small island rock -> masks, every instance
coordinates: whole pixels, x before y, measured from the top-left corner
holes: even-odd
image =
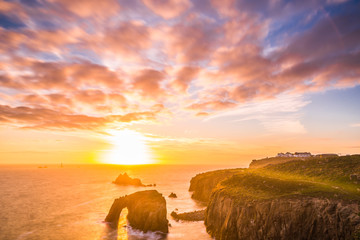
[[[118,185],[122,185],[127,186],[125,185],[140,186],[145,186],[141,181],[140,179],[136,178],[132,178],[127,175],[127,173],[123,173],[125,174],[120,174],[113,183]]]
[[[171,192],[171,194],[167,197],[172,198],[177,198],[177,195],[175,193]]]
[[[178,213],[174,211],[172,213],[171,211],[171,215],[176,221],[180,220],[189,221],[204,221],[205,217],[205,208],[204,210],[200,210],[191,212]]]

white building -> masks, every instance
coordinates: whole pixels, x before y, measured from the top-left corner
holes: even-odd
[[[289,152],[285,152],[287,153],[279,153],[278,152],[277,157],[310,157],[312,156],[310,152],[295,152],[294,154]]]

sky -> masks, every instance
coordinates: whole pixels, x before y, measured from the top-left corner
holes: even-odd
[[[360,1],[334,0],[262,0],[256,1],[224,0],[15,0],[0,2],[0,164],[26,163],[47,164],[63,162],[67,164],[92,163],[134,164],[149,163],[172,164],[219,164],[246,165],[253,159],[273,156],[280,152],[308,151],[314,154],[321,153],[354,154],[360,151]]]

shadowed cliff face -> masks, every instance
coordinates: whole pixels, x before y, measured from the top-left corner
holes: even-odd
[[[122,209],[126,207],[128,208],[128,214],[127,218],[130,225],[134,228],[141,230],[145,232],[150,231],[159,231],[164,233],[168,233],[168,221],[166,217],[167,216],[166,203],[165,198],[159,193],[155,190],[149,190],[145,191],[140,191],[114,200],[114,202],[105,220],[106,222],[110,222],[113,226],[117,227],[117,225]]]
[[[318,198],[308,197],[281,198],[277,199],[256,201],[246,201],[240,202],[233,197],[228,196],[220,190],[214,192],[207,209],[205,223],[208,232],[216,239],[238,239],[310,239],[356,239],[355,236],[360,227],[359,206],[357,202],[350,202]]]

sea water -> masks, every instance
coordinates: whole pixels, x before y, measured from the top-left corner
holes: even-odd
[[[184,212],[205,209],[204,205],[192,199],[188,190],[191,178],[197,174],[206,171],[225,168],[242,167],[242,166],[186,165],[150,165],[128,166],[106,165],[66,165],[62,167],[55,165],[49,165],[45,168],[32,165],[2,165],[0,169],[0,240],[98,240],[102,239],[111,240],[165,239],[155,233],[145,233],[132,229],[128,226],[126,218],[126,209],[121,215],[118,229],[112,229],[104,220],[115,198],[143,190],[156,189],[166,198],[168,218],[171,225],[169,233],[165,238],[169,240],[176,239],[211,239],[207,233],[203,221],[193,222],[176,221],[171,218],[170,213],[177,208],[179,212]],[[112,183],[119,174],[127,172],[130,177],[140,178],[144,184],[156,184],[156,187],[145,187],[119,186]],[[177,198],[169,198],[168,195],[172,192],[176,193]]]

